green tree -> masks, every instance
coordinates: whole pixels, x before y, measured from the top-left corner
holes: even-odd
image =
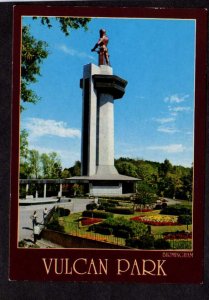
[[[154,189],[144,182],[141,182],[137,183],[137,192],[134,198],[134,207],[136,204],[136,206],[140,205],[142,209],[142,205],[143,206],[149,205],[155,202],[156,201],[156,197]]]
[[[65,168],[62,172],[61,174],[61,178],[70,178],[71,177],[71,173],[70,173],[69,169]]]
[[[166,176],[168,173],[169,172],[172,170],[172,165],[168,159],[165,159],[163,163],[161,164],[160,165],[158,171],[160,176]]]
[[[46,57],[47,58],[49,52],[47,48],[48,46],[46,42],[36,39],[31,35],[29,26],[23,26],[22,31],[22,46],[21,69],[21,100],[24,102],[36,103],[40,99],[37,95],[30,87],[31,84],[37,82],[37,76],[40,76],[40,67]],[[25,109],[21,104],[21,110]]]
[[[72,176],[80,176],[81,174],[81,163],[80,161],[76,161],[73,167],[69,168],[69,171]]]
[[[116,161],[116,164],[115,165],[119,173],[123,175],[134,177],[138,177],[137,171],[137,167],[133,164],[135,163],[124,161]]]
[[[57,153],[56,152],[52,152],[48,154],[44,153],[40,156],[40,160],[42,165],[42,169],[43,177],[46,178],[61,178],[61,173],[62,169],[61,165],[61,161]]]
[[[34,150],[29,150],[28,163],[29,167],[29,171],[30,177],[35,178],[37,178],[36,179],[40,177],[41,170],[41,166],[40,155],[38,151],[33,149]]]
[[[24,128],[20,133],[20,173],[20,178],[28,178],[30,174],[30,170],[28,162],[29,151],[28,144],[28,134],[26,130]]]

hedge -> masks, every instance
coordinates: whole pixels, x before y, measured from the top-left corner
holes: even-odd
[[[153,235],[147,234],[142,236],[138,239],[134,238],[130,238],[126,240],[126,246],[133,247],[131,248],[146,249],[171,249],[171,246],[169,242],[161,238],[162,239],[159,239],[155,240]]]
[[[94,226],[94,232],[97,233],[103,234],[106,235],[111,235],[113,233],[113,229],[111,228],[101,226],[97,225],[98,226]]]
[[[133,209],[118,207],[108,207],[104,210],[106,211],[117,214],[122,214],[127,215],[134,214],[134,213]]]
[[[179,205],[171,205],[166,207],[161,210],[160,214],[175,215],[191,215],[192,213],[192,207]]]
[[[154,248],[157,249],[171,249],[171,245],[170,245],[169,241],[166,240],[162,238],[155,240],[154,243]]]
[[[178,219],[178,223],[182,225],[187,225],[192,224],[192,216],[190,215],[179,215]]]
[[[97,225],[93,225],[91,228],[91,230],[93,230],[97,232],[97,228],[102,228],[102,227],[106,229],[106,228],[110,228],[112,230],[112,234],[116,236],[117,237],[121,237],[125,238],[132,237],[140,236],[146,233],[147,233],[147,226],[141,223],[137,223],[133,221],[126,220],[125,218],[121,217],[119,218],[109,218],[104,221],[104,222]]]
[[[95,203],[91,203],[86,205],[86,210],[93,210],[97,208],[97,204]]]
[[[62,217],[70,215],[70,210],[68,209],[66,209],[62,207],[57,207],[56,212],[60,218],[61,217]]]
[[[82,216],[85,217],[92,217],[105,219],[113,217],[113,214],[108,212],[104,212],[96,210],[92,211],[93,210],[85,210],[84,212],[83,210]]]
[[[147,235],[142,235],[139,239],[133,238],[127,239],[126,242],[126,246],[127,246],[140,249],[153,249],[154,247],[154,237],[153,235],[145,234]]]

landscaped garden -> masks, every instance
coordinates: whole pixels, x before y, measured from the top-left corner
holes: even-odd
[[[125,201],[102,199],[98,205],[94,203],[88,204],[85,211],[71,214],[59,208],[48,227],[52,229],[64,232],[69,234],[111,243],[139,249],[192,249],[192,208],[191,203],[182,201],[183,204],[167,205],[160,209],[149,208],[139,209],[134,209],[133,202],[128,200],[123,200]]]

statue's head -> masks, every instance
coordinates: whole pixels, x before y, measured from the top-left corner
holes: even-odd
[[[99,33],[100,31],[100,36],[104,36],[102,35],[106,34],[106,30],[104,29],[100,29]]]

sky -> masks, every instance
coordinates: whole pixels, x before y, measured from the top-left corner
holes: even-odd
[[[114,134],[115,150],[115,158],[127,157],[162,162],[168,158],[173,165],[181,165],[191,167],[193,160],[193,138],[195,59],[195,20],[153,19],[127,19],[93,18],[88,26],[88,32],[81,29],[71,31],[70,36],[65,36],[55,19],[51,18],[53,27],[49,29],[45,26],[41,25],[40,20],[34,20],[30,17],[23,17],[23,25],[30,25],[32,35],[36,38],[48,42],[50,54],[41,66],[41,77],[37,78],[38,82],[30,86],[41,99],[36,105],[30,104],[25,105],[26,109],[21,114],[21,128],[25,128],[29,134],[29,148],[48,153],[54,151],[58,153],[61,159],[63,168],[72,166],[76,160],[81,160],[82,91],[79,86],[79,82],[82,77],[83,66],[90,63],[97,64],[97,54],[90,51],[99,38],[99,29],[105,28],[109,39],[108,46],[113,73],[128,81],[125,94],[123,98],[114,102],[114,114],[115,130]]]

